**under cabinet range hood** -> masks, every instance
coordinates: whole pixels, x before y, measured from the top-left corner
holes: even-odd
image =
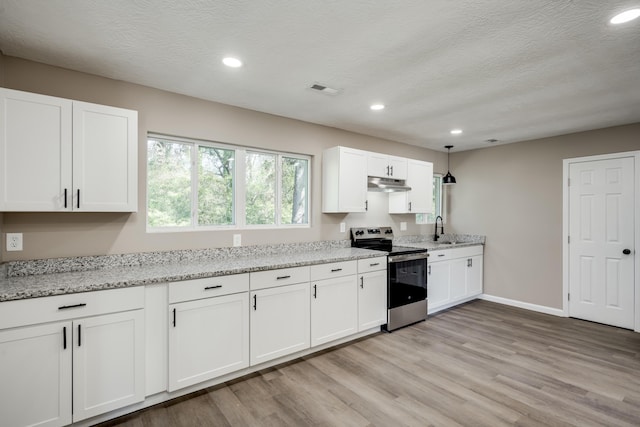
[[[410,191],[411,187],[407,186],[404,180],[388,178],[374,177],[368,176],[368,191],[375,192],[403,192]]]

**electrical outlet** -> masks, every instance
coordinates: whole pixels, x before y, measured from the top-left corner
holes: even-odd
[[[6,251],[23,251],[23,233],[6,233]]]
[[[241,234],[234,234],[233,237],[233,245],[234,247],[238,247],[241,246]]]
[[[346,231],[346,224],[345,222],[341,222],[340,225],[340,231],[341,233],[345,233]]]
[[[400,222],[400,230],[402,231],[406,231],[407,229],[407,222]]]

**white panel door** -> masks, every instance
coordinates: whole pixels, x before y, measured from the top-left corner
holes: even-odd
[[[310,296],[309,282],[305,283],[283,286],[251,292],[250,299],[250,329],[251,333],[250,342],[250,362],[252,366],[305,349],[310,347]]]
[[[474,296],[482,294],[483,290],[483,255],[477,255],[467,259],[467,296]]]
[[[361,274],[360,277],[358,299],[358,331],[363,331],[367,329],[380,326],[387,323],[387,269]]]
[[[248,292],[181,303],[170,306],[171,323],[169,327],[169,392],[226,374],[249,366],[249,299]]]
[[[451,297],[450,290],[450,271],[451,263],[448,261],[437,262],[429,263],[428,268],[428,307],[429,311],[437,307],[450,301]]]
[[[339,189],[339,206],[341,212],[364,212],[367,208],[367,161],[366,152],[358,150],[345,149],[341,150],[340,156]]]
[[[74,321],[73,354],[73,421],[75,422],[135,403],[141,402],[144,398],[144,310],[136,310],[127,312],[97,316]]]
[[[570,316],[626,328],[634,328],[634,182],[635,178],[633,157],[572,163],[569,167],[570,182],[569,193],[569,293],[569,310]]]
[[[356,275],[351,275],[329,279],[311,282],[311,346],[319,345],[353,334],[357,332],[358,299]]]
[[[71,210],[72,179],[71,174],[72,148],[72,135],[71,126],[72,104],[70,100],[0,88],[0,211],[48,211]],[[65,209],[65,190],[67,197]]]
[[[72,353],[71,322],[62,322],[0,331],[0,426],[62,426],[72,423],[71,409],[72,379]]]
[[[73,209],[80,211],[137,211],[137,111],[75,101],[73,105]]]

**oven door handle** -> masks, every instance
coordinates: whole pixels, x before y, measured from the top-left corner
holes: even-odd
[[[388,259],[388,263],[394,263],[408,261],[418,260],[425,259],[425,260],[429,257],[428,253],[424,252],[424,253],[409,254],[389,256]]]

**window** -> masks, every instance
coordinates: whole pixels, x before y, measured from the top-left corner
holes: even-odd
[[[177,230],[224,227],[272,227],[309,226],[309,157],[268,151],[259,151],[214,143],[150,135],[148,139],[147,156],[147,228],[151,230]]]
[[[443,208],[442,175],[438,174],[433,174],[433,200],[434,212],[429,214],[416,214],[416,224],[429,224],[434,223],[437,216],[442,215]]]

